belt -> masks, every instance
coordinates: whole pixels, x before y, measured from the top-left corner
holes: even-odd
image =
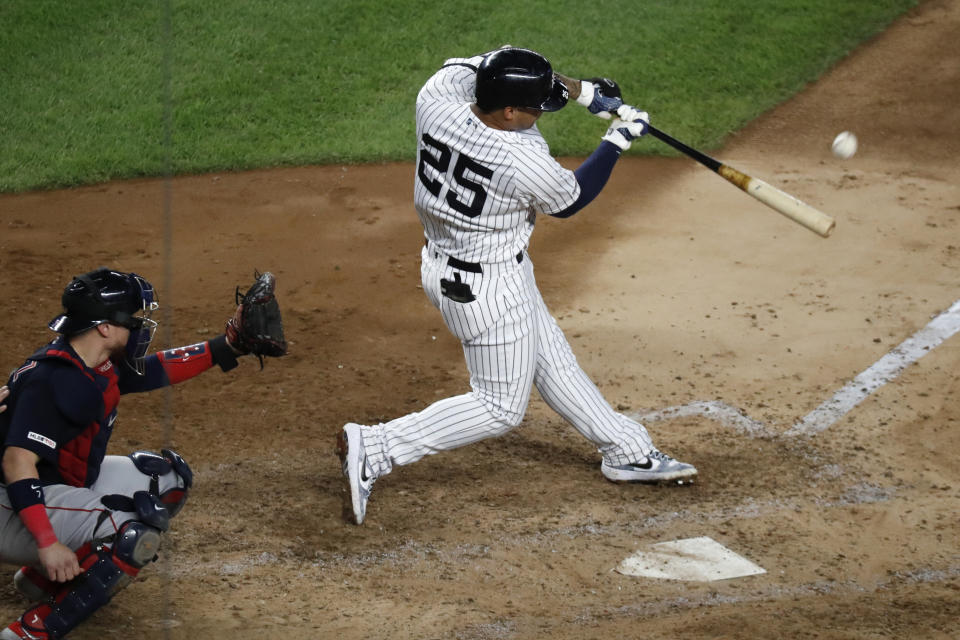
[[[447,259],[447,264],[451,267],[464,271],[475,273],[483,273],[483,271],[480,263],[468,262],[449,256]],[[518,263],[522,263],[523,257],[523,253],[522,251],[515,255],[515,258]],[[434,256],[439,257],[440,253],[434,250]],[[429,247],[429,241],[425,239],[425,246]]]

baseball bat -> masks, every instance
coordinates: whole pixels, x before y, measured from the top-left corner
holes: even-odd
[[[826,214],[763,181],[741,172],[683,143],[649,124],[648,131],[653,136],[702,164],[721,176],[748,194],[790,219],[823,237],[828,237],[835,226],[835,220]]]

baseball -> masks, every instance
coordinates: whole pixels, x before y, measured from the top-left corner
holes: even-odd
[[[849,159],[857,152],[858,142],[856,137],[851,131],[843,131],[834,138],[832,145],[832,151],[835,156],[844,159]]]

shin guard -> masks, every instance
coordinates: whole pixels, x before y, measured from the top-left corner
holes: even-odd
[[[129,521],[122,526],[111,547],[101,545],[93,549],[86,557],[81,559],[81,566],[85,571],[80,577],[66,584],[57,596],[50,612],[42,622],[51,637],[58,638],[68,633],[106,603],[119,591],[129,584],[142,567],[154,560],[161,541],[161,530],[139,521]]]

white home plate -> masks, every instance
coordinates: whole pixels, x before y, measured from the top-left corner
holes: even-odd
[[[764,569],[730,550],[708,537],[699,537],[650,545],[649,551],[639,551],[623,560],[615,570],[619,573],[627,575],[654,578],[693,581],[713,581],[766,573]]]

